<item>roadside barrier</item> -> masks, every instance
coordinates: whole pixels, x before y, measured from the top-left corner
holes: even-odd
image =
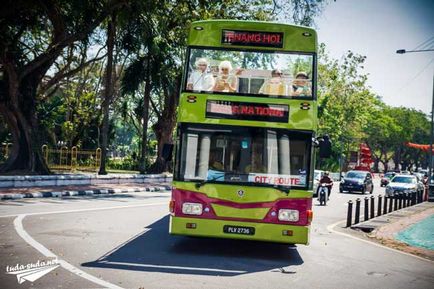
[[[353,222],[358,223],[360,222],[360,205],[361,201],[360,198],[357,198],[356,201],[355,217],[355,221]]]
[[[377,195],[377,205],[375,208],[375,197],[373,196],[364,198],[364,213],[363,220],[367,221],[376,217],[390,213],[400,209],[409,207],[423,202],[423,192],[413,192],[409,193],[400,193],[393,196],[389,196]],[[360,223],[361,199],[357,198],[354,203],[351,199],[348,203],[346,227],[351,227],[351,225],[355,225]],[[355,207],[354,222],[353,219],[353,206],[355,203]]]
[[[68,147],[61,147],[58,149],[54,149],[50,148],[46,145],[42,145],[42,152],[46,163],[50,169],[55,170],[67,170],[74,171],[78,170],[85,171],[98,171],[101,163],[101,150],[99,147],[95,150],[81,150],[75,146],[69,149]]]
[[[12,144],[13,143],[2,143],[0,149],[0,163],[6,162],[5,161],[8,159],[10,150],[11,150]]]
[[[348,203],[347,219],[347,227],[351,226],[352,212],[353,202],[350,200]]]

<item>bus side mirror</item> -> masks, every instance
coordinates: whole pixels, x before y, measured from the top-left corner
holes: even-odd
[[[172,159],[173,149],[174,145],[172,144],[165,143],[164,145],[163,143],[162,157],[166,162],[171,160]]]
[[[324,136],[318,139],[319,143],[319,154],[320,158],[330,158],[331,156],[332,151],[331,146],[332,143],[331,142],[328,135],[324,135]]]

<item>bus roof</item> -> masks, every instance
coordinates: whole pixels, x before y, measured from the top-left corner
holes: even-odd
[[[188,46],[221,47],[228,47],[259,50],[291,51],[308,52],[316,52],[317,46],[317,35],[315,30],[311,28],[300,26],[271,22],[258,21],[224,20],[205,20],[201,21],[193,22],[191,26],[188,41]],[[223,30],[234,31],[262,32],[267,33],[283,33],[283,43],[282,47],[260,47],[252,45],[238,45],[222,43]]]

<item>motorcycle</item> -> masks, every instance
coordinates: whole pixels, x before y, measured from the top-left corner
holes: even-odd
[[[320,203],[320,205],[322,205],[326,206],[327,200],[328,202],[329,190],[331,190],[332,183],[331,185],[326,183],[320,183],[318,187],[318,199]]]

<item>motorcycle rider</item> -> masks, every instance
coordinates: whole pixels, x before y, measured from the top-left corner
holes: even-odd
[[[319,182],[319,184],[318,188],[319,188],[321,184],[326,184],[328,188],[328,199],[329,199],[331,192],[331,191],[333,184],[333,180],[329,177],[329,173],[327,170],[322,177]]]

